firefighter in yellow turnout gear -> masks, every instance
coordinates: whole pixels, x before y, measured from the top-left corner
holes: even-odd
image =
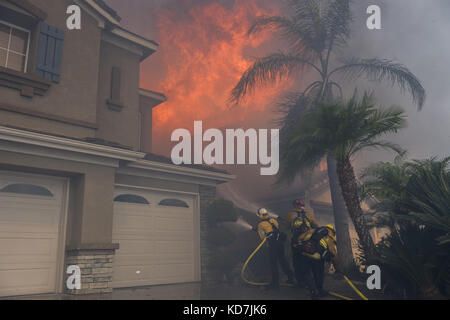
[[[294,267],[295,277],[299,286],[304,282],[310,291],[311,296],[315,298],[319,294],[315,284],[312,271],[313,267],[313,261],[302,254],[303,250],[301,245],[303,240],[316,228],[320,227],[312,214],[306,213],[305,208],[305,203],[301,198],[294,200],[293,204],[294,208],[288,215],[286,221],[286,225],[291,231],[291,248],[293,265]]]
[[[269,252],[269,259],[272,278],[269,287],[275,289],[279,288],[279,279],[278,264],[280,264],[281,268],[288,278],[288,283],[293,283],[293,274],[289,267],[285,257],[284,246],[285,235],[279,231],[279,225],[277,220],[270,217],[268,211],[264,208],[260,208],[257,213],[258,217],[261,221],[258,225],[257,230],[261,240],[267,239],[267,244]]]
[[[309,289],[313,299],[327,294],[323,290],[324,274],[326,261],[332,261],[337,271],[338,269],[336,239],[335,231],[333,225],[328,225],[325,227],[320,227],[313,215],[305,213],[305,202],[301,199],[295,199],[294,204],[295,210],[288,215],[287,222],[291,228],[292,233],[291,246],[296,278],[299,283],[303,281]]]
[[[337,249],[336,234],[334,227],[331,225],[327,225],[327,226],[316,229],[312,235],[311,240],[316,242],[315,247],[316,245],[315,251],[317,251],[312,255],[304,254],[313,260],[312,268],[315,284],[319,295],[322,296],[326,294],[323,289],[325,268],[325,262],[332,262],[336,271],[339,272],[338,261]]]

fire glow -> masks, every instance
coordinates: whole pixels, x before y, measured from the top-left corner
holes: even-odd
[[[176,12],[171,9],[162,9],[156,14],[162,58],[166,71],[158,85],[160,91],[164,92],[169,98],[168,102],[155,109],[153,116],[154,145],[157,150],[167,153],[170,134],[174,129],[187,126],[195,120],[202,119],[206,126],[210,128],[232,127],[237,124],[253,121],[253,126],[257,126],[254,119],[255,111],[261,117],[281,91],[289,87],[290,82],[288,81],[274,87],[270,87],[259,90],[244,104],[231,110],[227,103],[231,90],[239,80],[242,74],[252,64],[252,56],[260,56],[259,47],[270,38],[269,32],[250,37],[246,33],[256,17],[263,15],[273,15],[278,13],[278,9],[273,3],[269,5],[262,0],[239,1],[235,0],[226,5],[216,1],[207,3],[200,1],[184,13]],[[143,85],[151,87],[150,80],[155,74],[144,75],[142,79]],[[272,119],[274,115],[270,114],[263,120]],[[180,3],[194,3],[186,0]]]

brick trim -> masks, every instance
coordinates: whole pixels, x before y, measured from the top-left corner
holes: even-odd
[[[112,293],[113,267],[115,251],[119,247],[118,244],[93,245],[83,245],[66,249],[65,268],[67,271],[68,266],[75,265],[81,268],[81,290],[70,290],[64,284],[64,293],[71,295],[105,294]],[[65,274],[64,283],[65,284],[69,275]]]

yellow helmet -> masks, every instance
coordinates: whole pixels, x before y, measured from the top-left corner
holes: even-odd
[[[335,227],[333,225],[329,224],[325,226],[327,228],[334,232],[335,232]]]

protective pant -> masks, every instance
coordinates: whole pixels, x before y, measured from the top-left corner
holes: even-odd
[[[271,287],[275,288],[279,287],[279,275],[278,264],[280,264],[282,270],[287,276],[291,281],[293,274],[289,266],[285,257],[284,246],[280,241],[273,241],[269,243],[269,253],[270,265],[272,277]]]
[[[313,272],[314,264],[316,261],[302,255],[298,250],[294,249],[292,252],[293,261],[295,272],[295,276],[298,284],[303,283],[307,286],[311,293],[317,293],[318,291],[315,280]]]
[[[312,264],[312,270],[316,287],[320,293],[323,291],[324,276],[325,268],[325,262],[322,258],[321,260],[314,260]]]

